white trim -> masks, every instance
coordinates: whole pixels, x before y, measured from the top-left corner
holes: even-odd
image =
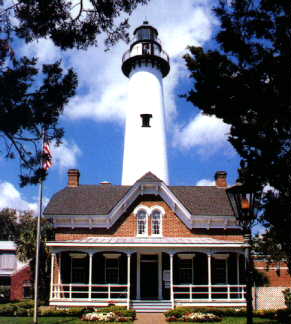
[[[111,241],[110,246],[125,247],[164,247],[168,248],[177,247],[185,248],[189,247],[194,248],[202,248],[200,247],[207,248],[244,248],[246,244],[242,243],[207,243],[203,242],[199,243],[172,243],[174,244],[168,243],[151,242],[149,243],[132,243],[128,242],[124,243],[112,243]],[[54,247],[92,247],[90,248],[99,247],[108,247],[108,243],[101,243],[79,242],[61,241],[53,242],[47,242],[47,246]]]

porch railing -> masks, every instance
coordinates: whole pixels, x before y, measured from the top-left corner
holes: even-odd
[[[91,284],[93,285],[85,284],[53,284],[52,289],[51,300],[72,300],[70,301],[79,300],[108,300],[106,301],[115,300],[121,300],[128,301],[128,284]]]
[[[203,285],[181,284],[177,285],[173,285],[173,294],[174,300],[188,300],[190,303],[194,300],[208,300],[208,301],[221,299],[222,300],[245,300],[245,291],[246,285]]]

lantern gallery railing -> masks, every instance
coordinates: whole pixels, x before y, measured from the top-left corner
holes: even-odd
[[[122,58],[122,63],[130,58],[139,56],[143,55],[148,56],[146,55],[151,55],[159,57],[163,59],[168,62],[169,62],[169,58],[168,54],[164,51],[163,50],[155,49],[150,53],[146,53],[141,49],[143,48],[139,48],[133,51],[131,50],[127,50],[124,54]]]
[[[215,300],[219,299],[228,300],[245,300],[245,285],[204,285],[180,284],[178,285],[173,285],[173,296],[175,300],[186,300],[190,301],[197,300]]]
[[[128,300],[128,284],[91,284],[93,285],[85,284],[54,284],[51,294],[51,300],[104,300]]]

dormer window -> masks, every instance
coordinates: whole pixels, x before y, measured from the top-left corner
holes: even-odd
[[[147,215],[146,210],[142,209],[137,212],[137,235],[140,236],[147,236]]]
[[[152,114],[141,114],[140,117],[141,115],[142,123],[142,127],[151,127],[150,124],[150,119],[152,118]]]
[[[161,235],[161,229],[162,219],[160,210],[154,210],[152,213],[152,235]]]

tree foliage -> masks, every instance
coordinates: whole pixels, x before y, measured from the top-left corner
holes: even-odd
[[[268,226],[269,234],[280,243],[288,259],[289,269],[291,274],[291,250],[290,220],[291,216],[289,205],[291,197],[291,64],[290,56],[291,50],[291,6],[289,1],[281,0],[236,0],[230,1],[220,0],[214,11],[221,23],[220,28],[216,35],[216,47],[205,50],[199,47],[189,47],[189,52],[185,57],[186,64],[190,72],[190,76],[193,80],[193,88],[184,96],[206,114],[214,115],[231,125],[229,140],[241,157],[240,180],[259,187],[268,184],[275,188],[277,192],[271,192],[265,197],[264,206],[264,223]]]
[[[1,230],[0,235],[0,241],[5,241],[9,240],[14,241],[18,236],[19,229],[17,225],[17,211],[14,209],[5,208],[1,210],[0,211],[0,226]]]
[[[45,177],[45,173],[40,166],[41,157],[40,144],[43,129],[46,134],[47,140],[54,141],[59,145],[65,132],[58,124],[59,118],[63,111],[64,107],[75,93],[77,85],[77,77],[71,68],[64,73],[61,62],[39,66],[36,58],[16,56],[17,48],[23,41],[28,42],[42,38],[50,38],[54,44],[62,49],[68,49],[72,48],[85,49],[89,46],[98,44],[97,39],[101,33],[105,34],[105,44],[108,48],[113,45],[120,39],[128,40],[128,34],[127,30],[129,26],[127,18],[138,5],[146,3],[150,0],[94,0],[73,2],[62,0],[41,1],[19,0],[10,4],[0,0],[0,137],[0,155],[10,158],[18,157],[20,161],[21,184],[37,183],[39,179]],[[122,20],[121,16],[126,16]]]
[[[20,230],[18,236],[15,241],[16,245],[16,251],[17,257],[20,261],[24,262],[28,262],[31,268],[32,276],[32,280],[34,281],[35,268],[35,264],[37,227],[37,218],[33,217],[30,212],[26,212],[21,218],[20,216],[18,225]],[[49,249],[46,245],[46,242],[54,239],[54,233],[52,225],[49,221],[45,219],[41,219],[41,229],[40,238],[41,236],[39,255],[39,295],[41,300],[47,300],[49,295],[50,275],[50,253]]]

